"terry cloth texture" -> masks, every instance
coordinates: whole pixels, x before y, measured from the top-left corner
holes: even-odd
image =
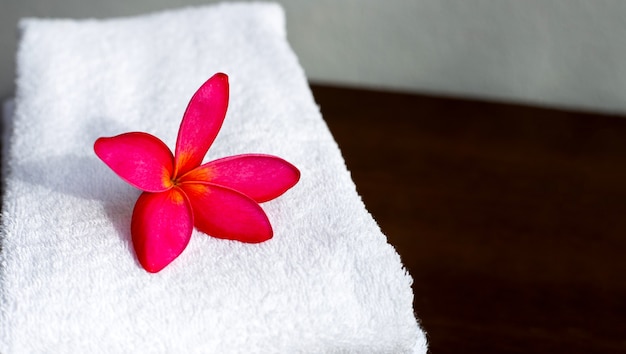
[[[5,155],[6,185],[3,198],[0,288],[0,353],[197,353],[425,353],[427,344],[412,309],[411,277],[358,196],[338,148],[315,105],[304,73],[287,42],[283,10],[276,4],[244,3],[188,8],[129,18],[98,20],[25,19],[20,23],[21,37],[17,58],[17,87],[9,150]],[[195,231],[183,254],[159,274],[149,274],[137,263],[130,238],[130,219],[139,191],[125,183],[94,155],[93,143],[99,137],[140,130],[158,136],[172,148],[186,104],[198,87],[217,71],[229,74],[230,106],[222,129],[205,160],[241,153],[265,153],[280,156],[296,165],[303,174],[299,183],[282,197],[262,205],[272,223],[275,238],[258,245],[213,238]]]

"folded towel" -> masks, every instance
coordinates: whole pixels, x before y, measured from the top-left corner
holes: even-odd
[[[400,260],[360,200],[339,151],[314,102],[301,66],[287,43],[283,10],[276,4],[245,3],[191,8],[130,18],[102,20],[23,20],[17,60],[17,91],[9,150],[5,157],[7,177],[3,200],[0,288],[0,351],[4,353],[73,352],[87,353],[152,352],[273,353],[425,353],[426,340],[413,313],[411,281]],[[196,89],[217,71],[229,74],[231,104],[223,127],[207,156],[207,160],[240,153],[266,153],[283,157],[298,167],[303,175],[296,186],[278,199],[262,204],[274,228],[274,239],[256,245],[213,238],[195,231],[184,253],[160,273],[148,274],[137,262],[130,239],[130,217],[139,192],[126,184],[94,155],[93,144],[97,137],[142,130],[159,137],[172,148],[185,106]]]
[[[0,176],[6,176],[7,172],[6,165],[7,159],[5,158],[8,154],[8,144],[10,137],[10,133],[12,129],[12,120],[14,109],[14,102],[11,98],[3,102],[2,111],[2,124],[0,125],[1,137],[0,143],[1,147],[0,157],[4,157],[1,160]],[[3,180],[0,188],[5,189],[6,187]]]

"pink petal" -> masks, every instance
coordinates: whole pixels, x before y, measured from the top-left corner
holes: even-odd
[[[243,154],[220,159],[205,164],[193,170],[181,177],[180,181],[204,181],[230,188],[242,193],[260,203],[276,198],[295,185],[301,176],[298,169],[288,162],[276,156],[257,154]]]
[[[201,183],[191,183],[187,182],[180,185],[188,197],[193,209],[196,228],[210,236],[250,243],[262,242],[272,238],[273,232],[269,221],[265,213],[256,202],[243,194],[231,189],[216,185]]]
[[[175,154],[176,176],[179,176],[200,165],[206,153],[216,137],[222,125],[227,110],[229,95],[228,78],[226,74],[218,73],[213,76],[201,86],[191,99],[184,114],[178,133]]]
[[[171,178],[173,170],[173,157],[170,151],[164,143],[156,137],[146,133],[138,132],[131,132],[112,137],[105,137],[97,139],[94,145],[95,154],[117,174],[128,183],[144,191],[153,192],[158,192],[166,190],[172,186]]]
[[[131,221],[131,231],[134,248],[140,263],[148,272],[157,273],[179,256],[186,247],[190,239],[193,229],[193,215],[190,204],[182,191],[177,187],[161,193],[142,193],[136,202]]]

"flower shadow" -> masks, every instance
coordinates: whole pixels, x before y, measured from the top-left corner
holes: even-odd
[[[73,155],[49,157],[35,161],[21,163],[13,167],[22,181],[27,183],[45,188],[53,192],[100,203],[107,217],[113,225],[122,241],[126,243],[131,243],[130,228],[130,219],[135,201],[140,192],[122,181],[93,154],[93,156],[83,156]]]

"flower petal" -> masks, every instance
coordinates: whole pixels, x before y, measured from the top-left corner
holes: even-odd
[[[260,203],[276,198],[295,185],[300,177],[300,171],[290,163],[276,156],[259,154],[243,154],[215,160],[201,166],[189,172],[179,180],[184,181],[204,181],[230,188],[242,193]]]
[[[192,97],[185,111],[179,130],[176,144],[175,155],[176,176],[179,176],[200,165],[206,153],[216,137],[223,123],[227,109],[229,96],[228,75],[221,73],[217,73],[204,83]]]
[[[190,204],[183,192],[177,187],[161,193],[142,193],[136,202],[131,221],[131,231],[134,248],[140,263],[148,272],[157,273],[179,256],[186,247],[190,239],[193,229],[193,215]]]
[[[148,192],[158,192],[166,190],[172,186],[171,178],[173,171],[173,156],[167,146],[159,139],[149,134],[140,132],[132,132],[110,137],[103,137],[96,140],[94,147],[96,155],[124,180],[135,187]]]
[[[270,222],[262,208],[252,199],[234,190],[220,186],[206,183],[182,183],[180,186],[188,197],[193,209],[195,221],[195,225],[197,229],[214,237],[240,241],[250,243],[262,242],[272,238],[273,234]]]

